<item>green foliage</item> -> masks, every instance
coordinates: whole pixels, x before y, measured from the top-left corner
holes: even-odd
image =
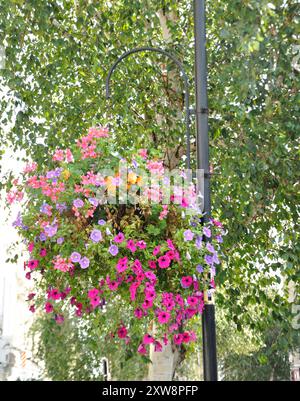
[[[297,293],[299,278],[299,144],[297,132],[299,128],[299,70],[295,64],[299,3],[292,0],[223,0],[217,1],[207,0],[207,46],[208,54],[211,163],[216,174],[212,177],[212,204],[216,215],[225,223],[229,233],[225,241],[227,260],[218,276],[219,284],[222,288],[217,297],[218,307],[226,311],[227,319],[233,320],[239,328],[248,326],[264,332],[272,317],[283,325],[287,318],[287,284],[291,280],[295,281]],[[177,72],[170,63],[161,56],[148,54],[130,57],[120,64],[112,79],[112,100],[108,104],[104,98],[104,81],[110,66],[122,52],[137,46],[151,45],[169,49],[183,61],[191,78],[193,74],[193,42],[192,1],[161,0],[67,1],[15,1],[1,0],[0,39],[6,45],[6,68],[0,71],[1,82],[10,89],[10,101],[5,98],[1,99],[1,110],[8,109],[8,114],[2,114],[2,125],[13,119],[12,107],[20,108],[14,128],[3,136],[3,144],[12,143],[16,149],[23,148],[37,159],[47,162],[50,149],[71,144],[87,127],[97,123],[111,122],[120,147],[176,147],[180,140],[177,132],[184,132],[182,117],[178,111],[182,109],[182,91]],[[159,18],[158,10],[165,15],[170,36],[163,35],[162,22]],[[282,287],[278,293],[268,291],[271,286],[278,286],[279,282]]]

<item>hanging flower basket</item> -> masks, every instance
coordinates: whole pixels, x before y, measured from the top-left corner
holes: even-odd
[[[16,200],[23,201],[23,210],[14,223],[27,245],[30,256],[24,265],[27,278],[33,279],[36,291],[29,296],[30,309],[40,308],[53,317],[59,325],[63,323],[65,313],[73,313],[80,319],[98,319],[105,328],[106,319],[113,328],[110,332],[109,340],[132,345],[133,340],[139,353],[146,354],[150,343],[154,345],[156,351],[161,351],[163,345],[171,341],[177,345],[193,341],[196,337],[190,325],[194,316],[202,313],[204,306],[203,293],[214,289],[215,268],[220,263],[217,255],[223,232],[221,223],[212,219],[203,227],[202,216],[197,205],[197,198],[194,184],[190,182],[186,185],[173,183],[157,153],[152,156],[144,148],[136,154],[116,152],[116,148],[106,128],[90,128],[89,133],[68,149],[57,149],[48,168],[42,169],[34,163],[27,166],[23,176],[24,185],[16,181],[7,198],[10,203]],[[112,317],[107,311],[111,303],[126,305],[126,319],[116,320],[111,324]],[[177,170],[175,178],[186,179],[184,170]],[[151,332],[152,322],[155,326],[155,332]]]

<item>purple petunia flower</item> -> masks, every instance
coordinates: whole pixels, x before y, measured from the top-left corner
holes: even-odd
[[[88,199],[91,204],[95,207],[99,206],[98,205],[98,200],[95,198],[90,198]]]
[[[75,263],[77,263],[81,260],[81,256],[80,253],[76,252],[73,252],[70,257],[70,260]]]
[[[218,258],[216,253],[214,253],[212,257],[212,262],[218,264],[220,264],[220,262]]]
[[[222,243],[223,241],[223,239],[221,235],[216,235],[216,241],[217,239],[218,243]]]
[[[207,250],[212,253],[216,252],[215,251],[215,250],[212,244],[208,242],[206,245]]]
[[[89,259],[87,257],[83,257],[79,262],[80,265],[82,269],[87,269],[85,268],[89,267],[89,263],[90,263]]]
[[[19,211],[15,221],[12,224],[13,227],[21,227],[23,225],[21,213]]]
[[[63,237],[59,237],[57,240],[57,244],[61,245],[64,241],[64,238]]]
[[[202,265],[201,266],[200,264],[196,266],[196,269],[198,273],[203,273],[204,269]]]
[[[204,227],[203,229],[203,233],[206,237],[210,238],[211,236],[211,231],[208,227]]]
[[[64,213],[62,212],[67,209],[66,203],[64,202],[62,203],[58,203],[56,204],[56,208],[60,213]]]
[[[210,265],[212,265],[213,264],[213,260],[212,256],[208,255],[205,255],[205,259],[204,257],[206,263]]]
[[[191,241],[193,238],[194,237],[194,233],[189,229],[185,231],[184,232],[184,240],[187,241]]]
[[[105,220],[101,219],[98,221],[98,224],[102,226],[106,224]]]
[[[59,226],[55,225],[50,226],[52,225],[45,227],[45,233],[47,237],[52,237],[57,233],[57,229],[58,227]]]
[[[102,240],[102,235],[101,231],[100,231],[96,229],[95,229],[91,232],[90,236],[91,240],[96,243]]]
[[[202,240],[201,236],[197,236],[195,243],[195,245],[199,250],[202,246]]]
[[[80,208],[84,206],[84,202],[80,199],[78,198],[73,201],[73,205],[77,208]]]
[[[45,203],[41,206],[40,210],[42,214],[43,213],[49,216],[51,216],[52,212],[51,214],[51,208],[49,204]]]
[[[117,246],[115,245],[111,245],[108,250],[109,252],[112,256],[116,256],[118,254],[119,250]]]
[[[47,238],[45,233],[41,233],[39,237],[40,241],[46,241]]]

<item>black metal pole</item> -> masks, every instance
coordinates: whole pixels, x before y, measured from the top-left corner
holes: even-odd
[[[196,133],[197,155],[197,168],[204,171],[204,221],[207,221],[211,211],[210,190],[209,157],[208,124],[207,87],[207,71],[206,48],[205,10],[205,0],[194,0],[194,24],[195,46],[195,74],[196,96]],[[204,297],[205,305],[202,317],[203,355],[204,377],[204,381],[218,381],[217,366],[216,341],[215,320],[215,308],[212,299],[205,292]]]

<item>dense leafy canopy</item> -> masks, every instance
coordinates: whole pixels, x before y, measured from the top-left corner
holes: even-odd
[[[297,36],[296,27],[299,5],[293,0],[228,0],[207,1],[207,17],[211,163],[215,174],[212,179],[212,202],[214,214],[225,223],[228,233],[224,246],[228,258],[217,278],[221,286],[216,302],[237,325],[263,331],[274,319],[289,328],[290,308],[287,299],[287,283],[291,280],[297,282],[299,261],[299,197],[298,138],[297,134],[299,110],[297,49],[296,44]],[[112,79],[112,100],[107,104],[104,95],[104,81],[109,68],[120,54],[136,46],[147,45],[157,46],[171,50],[184,64],[193,84],[193,26],[192,1],[155,0],[75,1],[7,1],[1,0],[0,39],[6,49],[6,69],[0,70],[1,82],[9,91],[9,97],[1,101],[2,125],[14,118],[14,108],[19,108],[13,129],[3,135],[3,143],[26,149],[27,154],[47,164],[49,150],[59,146],[66,147],[82,134],[86,128],[96,123],[110,123],[122,148],[158,147],[182,155],[184,129],[182,116],[183,94],[178,72],[173,64],[157,54],[132,56],[120,64]]]

